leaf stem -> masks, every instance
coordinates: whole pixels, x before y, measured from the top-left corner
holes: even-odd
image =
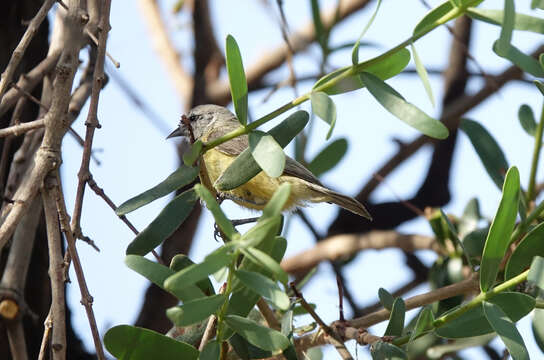
[[[535,138],[535,141],[531,166],[528,189],[527,194],[527,202],[529,203],[534,200],[535,194],[536,176],[542,144],[542,138],[544,126],[544,105],[543,105],[539,123],[538,123],[534,138]]]

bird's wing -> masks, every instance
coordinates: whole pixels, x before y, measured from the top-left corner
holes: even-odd
[[[295,160],[288,156],[286,156],[286,161],[283,175],[293,176],[294,177],[300,178],[311,183],[321,186],[323,186],[321,182],[313,174],[313,173],[306,168],[301,164]]]

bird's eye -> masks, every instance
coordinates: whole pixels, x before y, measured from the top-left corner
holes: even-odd
[[[193,122],[197,120],[197,116],[193,114],[192,113],[189,117],[190,122]]]

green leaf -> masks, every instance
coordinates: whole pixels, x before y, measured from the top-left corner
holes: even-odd
[[[370,349],[371,355],[373,360],[403,360],[407,359],[406,353],[400,348],[394,345],[380,340],[372,344]]]
[[[404,326],[406,307],[403,299],[399,297],[400,298],[396,298],[393,304],[387,328],[383,336],[401,336]]]
[[[514,22],[513,29],[517,30],[526,31],[544,34],[544,19],[519,13],[516,13]],[[485,9],[475,8],[472,7],[467,9],[467,14],[472,18],[496,25],[502,26],[504,15],[504,10]]]
[[[277,284],[265,276],[259,273],[242,270],[235,271],[235,276],[245,285],[270,302],[275,306],[281,310],[287,310],[290,304],[288,296],[279,288]]]
[[[541,223],[534,228],[527,234],[524,237],[517,246],[509,259],[505,269],[505,280],[510,279],[519,274],[529,267],[531,264],[533,257],[538,256],[544,256],[544,223]]]
[[[387,290],[383,288],[379,288],[378,293],[379,300],[383,307],[388,310],[391,311],[395,299]]]
[[[128,246],[126,252],[127,255],[144,255],[158,246],[172,234],[185,220],[192,210],[197,200],[195,192],[191,189],[182,193],[169,202],[154,220],[141,232],[134,239]]]
[[[513,0],[504,0],[504,6],[503,19],[499,38],[495,44],[496,49],[495,47],[494,51],[501,56],[503,56],[507,53],[510,46],[511,45],[512,33],[516,15],[515,10],[514,4]]]
[[[529,105],[524,104],[520,106],[518,112],[518,116],[520,123],[522,127],[528,135],[535,136],[537,126],[533,111]]]
[[[467,234],[463,239],[464,248],[467,253],[471,258],[473,262],[478,259],[481,258],[485,244],[486,239],[490,228],[480,228],[482,229],[477,229]]]
[[[282,317],[281,322],[281,333],[285,335],[289,340],[290,344],[283,352],[284,357],[288,360],[298,360],[297,352],[294,344],[293,327],[293,315],[294,317],[293,311],[291,306],[290,310],[286,311]]]
[[[219,360],[220,358],[220,345],[215,339],[210,341],[204,346],[204,347],[198,358],[200,360]]]
[[[434,316],[432,310],[430,306],[425,306],[419,315],[415,326],[410,336],[410,342],[414,341],[418,337],[425,332],[429,330],[433,329]]]
[[[517,168],[513,166],[508,170],[504,184],[500,203],[490,228],[483,252],[480,271],[480,287],[482,292],[487,292],[493,285],[498,273],[500,264],[510,243],[510,238],[515,224],[519,200],[519,191],[520,185],[519,172]]]
[[[328,54],[328,32],[326,31],[321,19],[321,13],[319,4],[319,0],[311,0],[310,3],[311,3],[312,17],[314,25],[317,40],[319,44],[322,49],[323,54]]]
[[[166,290],[163,285],[165,279],[174,274],[173,270],[163,265],[156,263],[141,256],[135,255],[127,255],[125,258],[125,264],[130,268],[146,278],[158,286]],[[175,291],[171,291],[171,293],[184,302],[204,297],[206,295],[196,286],[188,286],[182,289],[175,289]]]
[[[287,285],[288,280],[288,276],[286,272],[282,269],[279,263],[275,261],[272,257],[260,250],[253,247],[249,247],[247,248],[242,248],[241,250],[245,257],[246,257],[255,264],[268,272],[273,275],[274,279],[281,282],[282,284]]]
[[[521,69],[526,72],[536,77],[544,77],[544,69],[540,65],[538,61],[532,57],[522,52],[517,48],[511,44],[505,49],[499,49],[497,41],[493,44],[493,51],[498,55],[508,60]]]
[[[541,82],[537,80],[533,80],[533,82],[534,84],[541,93],[543,96],[544,94],[544,84]]]
[[[269,176],[274,178],[282,175],[285,167],[285,155],[281,146],[276,142],[272,136],[260,131],[254,131],[249,134],[249,146],[253,157],[261,169]]]
[[[359,48],[361,40],[368,30],[373,22],[381,5],[382,0],[378,0],[377,3],[376,7],[373,13],[360,35],[353,47],[352,52],[352,61],[353,65],[357,65],[359,62]]]
[[[334,141],[327,145],[308,165],[308,169],[317,177],[328,171],[338,164],[347,152],[348,144],[347,140],[345,138],[341,138]]]
[[[326,93],[322,92],[312,92],[310,97],[312,109],[312,112],[323,120],[331,126],[326,136],[327,141],[329,139],[335,126],[337,116],[335,104],[332,100]]]
[[[175,272],[180,271],[191,265],[195,264],[187,255],[183,254],[176,254],[172,259],[170,263],[169,268]],[[207,296],[215,294],[215,290],[209,278],[206,278],[194,284]],[[161,284],[162,287],[165,279],[164,279]]]
[[[272,357],[272,353],[270,351],[266,351],[259,348],[246,341],[243,337],[236,333],[229,337],[228,341],[231,345],[236,353],[240,358],[242,360],[259,359],[263,359],[267,358]]]
[[[487,172],[498,188],[502,188],[505,173],[509,166],[506,160],[503,152],[498,144],[488,131],[483,126],[476,122],[468,119],[463,119],[461,123],[460,128],[466,133],[484,166]]]
[[[529,355],[523,340],[514,323],[508,317],[500,307],[492,303],[484,301],[483,306],[484,312],[487,319],[495,331],[499,335],[506,346],[510,354],[514,360],[529,360]]]
[[[118,207],[115,211],[118,216],[122,216],[139,208],[182,187],[191,183],[197,176],[199,172],[199,167],[187,167],[183,165],[175,171],[159,184],[148,190],[126,201]]]
[[[221,175],[217,180],[213,186],[220,191],[226,191],[236,188],[250,180],[259,173],[261,169],[251,154],[251,149],[247,148],[241,153]],[[309,117],[308,113],[304,111],[297,111],[289,116],[282,122],[268,132],[283,149],[305,126],[308,123]]]
[[[371,59],[365,62],[357,64],[356,66],[349,66],[338,69],[326,75],[317,81],[312,88],[314,91],[322,91],[329,95],[335,95],[359,89],[366,86],[360,79],[358,75],[364,71],[373,74],[383,80],[390,78],[400,73],[408,64],[410,60],[410,52],[403,48],[391,54],[387,57],[378,61]],[[335,79],[341,76],[347,76],[342,79]]]
[[[427,71],[418,54],[415,47],[412,42],[411,47],[417,72],[421,80],[428,97],[433,107],[435,107],[435,101],[431,85],[429,81],[428,75]]]
[[[178,327],[182,327],[197,323],[207,318],[217,310],[226,300],[225,295],[219,294],[193,300],[185,303],[179,306],[169,308],[166,312],[167,317]]]
[[[488,334],[494,331],[485,316],[481,304],[435,330],[435,332],[438,336],[446,338],[466,338]],[[535,298],[525,294],[514,292],[504,292],[496,295],[487,301],[499,306],[507,315],[514,322],[522,318],[533,310],[535,306]],[[457,310],[457,306],[449,311]]]
[[[424,17],[416,26],[413,31],[413,36],[418,37],[427,32],[433,28],[444,23],[443,19],[445,19],[451,12],[456,10],[450,2],[451,1],[445,1],[445,2],[430,10]]]
[[[205,202],[207,207],[211,212],[213,216],[216,223],[224,234],[226,235],[228,239],[233,240],[234,235],[238,233],[234,227],[231,221],[229,220],[221,209],[215,198],[204,186],[200,184],[195,184],[194,189],[198,196]]]
[[[206,278],[213,273],[226,266],[232,261],[234,256],[230,252],[235,244],[231,243],[223,246],[213,252],[206,257],[203,262],[192,265],[182,270],[167,278],[164,283],[165,288],[171,291],[175,289],[182,288],[194,284],[199,281]]]
[[[375,76],[369,73],[362,73],[361,78],[366,85],[369,91],[383,107],[398,118],[419,131],[428,136],[439,139],[443,139],[447,137],[449,133],[447,128],[439,121],[429,116],[412,104],[407,102],[398,92]]]
[[[531,264],[529,272],[527,279],[528,282],[538,287],[541,293],[544,289],[544,258],[540,256],[535,256]]]
[[[118,325],[108,330],[104,336],[104,343],[107,350],[116,358],[120,360],[146,360],[150,359],[163,360],[169,360],[177,358],[182,354],[184,360],[197,359],[199,354],[198,350],[186,343],[171,338],[148,329],[126,325]]]
[[[201,153],[203,146],[203,142],[199,139],[194,142],[191,146],[189,150],[184,153],[182,158],[183,160],[184,165],[189,167],[196,163]]]
[[[239,244],[241,248],[255,247],[267,239],[273,238],[278,231],[281,220],[281,216],[276,216],[263,220],[259,220],[259,222],[244,234],[242,236],[240,240]]]
[[[534,314],[534,316],[532,322],[532,328],[534,337],[536,342],[540,349],[540,350],[544,352],[544,309],[535,309]]]
[[[237,315],[227,315],[224,319],[228,326],[243,337],[250,343],[264,350],[275,351],[282,350],[289,346],[290,343],[287,337],[281,333],[277,331],[260,325],[253,321]]]
[[[248,104],[248,89],[242,59],[238,45],[235,39],[229,34],[226,39],[226,63],[229,80],[231,91],[231,95],[236,115],[240,123],[244,126],[247,124]]]

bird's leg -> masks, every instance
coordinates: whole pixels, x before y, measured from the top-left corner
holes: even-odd
[[[219,205],[225,200],[229,200],[241,202],[245,202],[254,205],[265,205],[261,204],[245,199],[241,198],[229,193],[217,193],[216,200]],[[254,217],[250,218],[230,220],[233,226],[237,226],[246,224],[256,222],[258,221],[259,217]],[[214,223],[214,239],[219,242],[218,237],[224,239],[223,235],[220,229],[216,223]]]

